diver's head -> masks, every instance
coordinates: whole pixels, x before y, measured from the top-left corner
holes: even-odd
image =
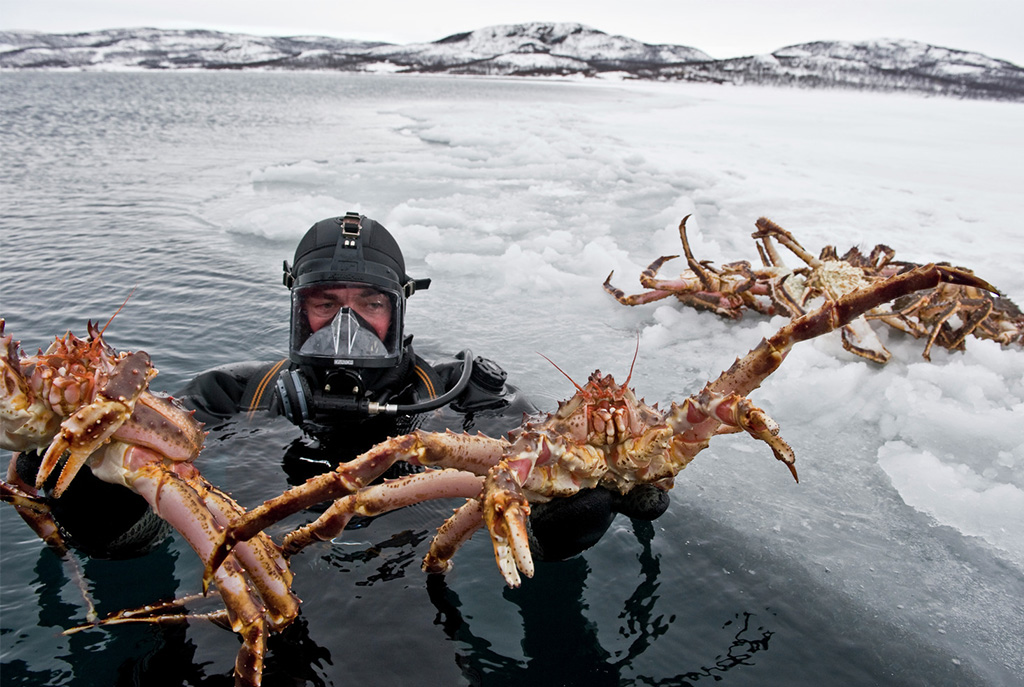
[[[289,355],[291,362],[304,372],[312,389],[323,393],[362,396],[404,359],[407,342],[403,329],[406,299],[419,289],[429,287],[429,279],[415,280],[406,275],[403,255],[394,237],[379,222],[351,212],[346,215],[322,220],[313,225],[299,242],[292,265],[284,263],[284,282],[292,291],[292,303]]]

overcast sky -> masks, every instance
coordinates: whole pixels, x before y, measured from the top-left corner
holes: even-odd
[[[1019,0],[614,0],[512,0],[500,4],[478,0],[363,0],[165,0],[0,0],[0,30],[28,29],[59,33],[130,27],[201,28],[267,35],[319,35],[402,43],[425,42],[490,25],[544,21],[579,22],[593,28],[651,43],[671,43],[699,48],[717,58],[763,53],[788,45],[816,40],[860,40],[876,38],[908,38],[946,47],[980,52],[1024,66],[1024,3]]]

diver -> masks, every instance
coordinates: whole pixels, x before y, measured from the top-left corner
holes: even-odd
[[[317,222],[300,240],[292,264],[284,263],[284,284],[292,291],[289,357],[277,361],[230,364],[201,373],[174,396],[207,424],[244,412],[264,411],[283,416],[301,428],[314,445],[327,446],[350,459],[391,435],[407,433],[426,423],[425,430],[442,429],[430,413],[441,409],[459,417],[440,421],[454,429],[499,435],[519,425],[524,415],[538,411],[515,387],[506,383],[506,373],[495,363],[463,351],[447,362],[431,365],[412,350],[412,337],[403,331],[407,299],[430,286],[430,279],[413,279],[406,274],[403,255],[393,236],[378,222],[354,213]]]
[[[403,326],[409,297],[430,287],[430,279],[415,279],[406,274],[404,257],[396,240],[379,222],[354,212],[316,222],[300,240],[291,265],[285,260],[283,284],[291,290],[291,320],[288,358],[274,362],[230,364],[200,374],[175,396],[207,424],[243,412],[262,410],[282,415],[304,430],[304,440],[285,461],[291,483],[299,483],[313,474],[291,474],[288,464],[314,465],[316,473],[331,470],[341,460],[351,459],[385,439],[420,428],[429,431],[479,431],[494,437],[505,435],[539,410],[507,378],[506,372],[493,361],[462,351],[452,360],[432,365],[416,354]],[[562,560],[591,547],[603,536],[618,512],[642,520],[654,520],[668,507],[668,495],[661,489],[640,487],[624,496],[602,488],[589,489],[569,498],[533,505],[530,523],[535,557],[541,560]],[[411,468],[401,463],[391,470]]]

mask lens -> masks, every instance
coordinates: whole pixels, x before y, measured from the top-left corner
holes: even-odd
[[[401,325],[403,298],[398,292],[371,284],[356,282],[323,282],[294,288],[292,292],[293,304],[291,342],[292,352],[301,358],[297,362],[330,366],[379,367],[396,365],[401,353]]]

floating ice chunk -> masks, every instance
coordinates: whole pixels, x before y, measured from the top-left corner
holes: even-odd
[[[888,475],[904,502],[916,509],[932,516],[940,523],[954,528],[967,535],[981,537],[992,545],[1007,551],[1018,566],[1024,567],[1024,537],[1019,530],[1024,518],[1024,491],[1014,485],[993,481],[978,473],[965,464],[951,461],[944,462],[930,452],[914,448],[902,441],[892,441],[883,445],[878,452],[879,464]]]

